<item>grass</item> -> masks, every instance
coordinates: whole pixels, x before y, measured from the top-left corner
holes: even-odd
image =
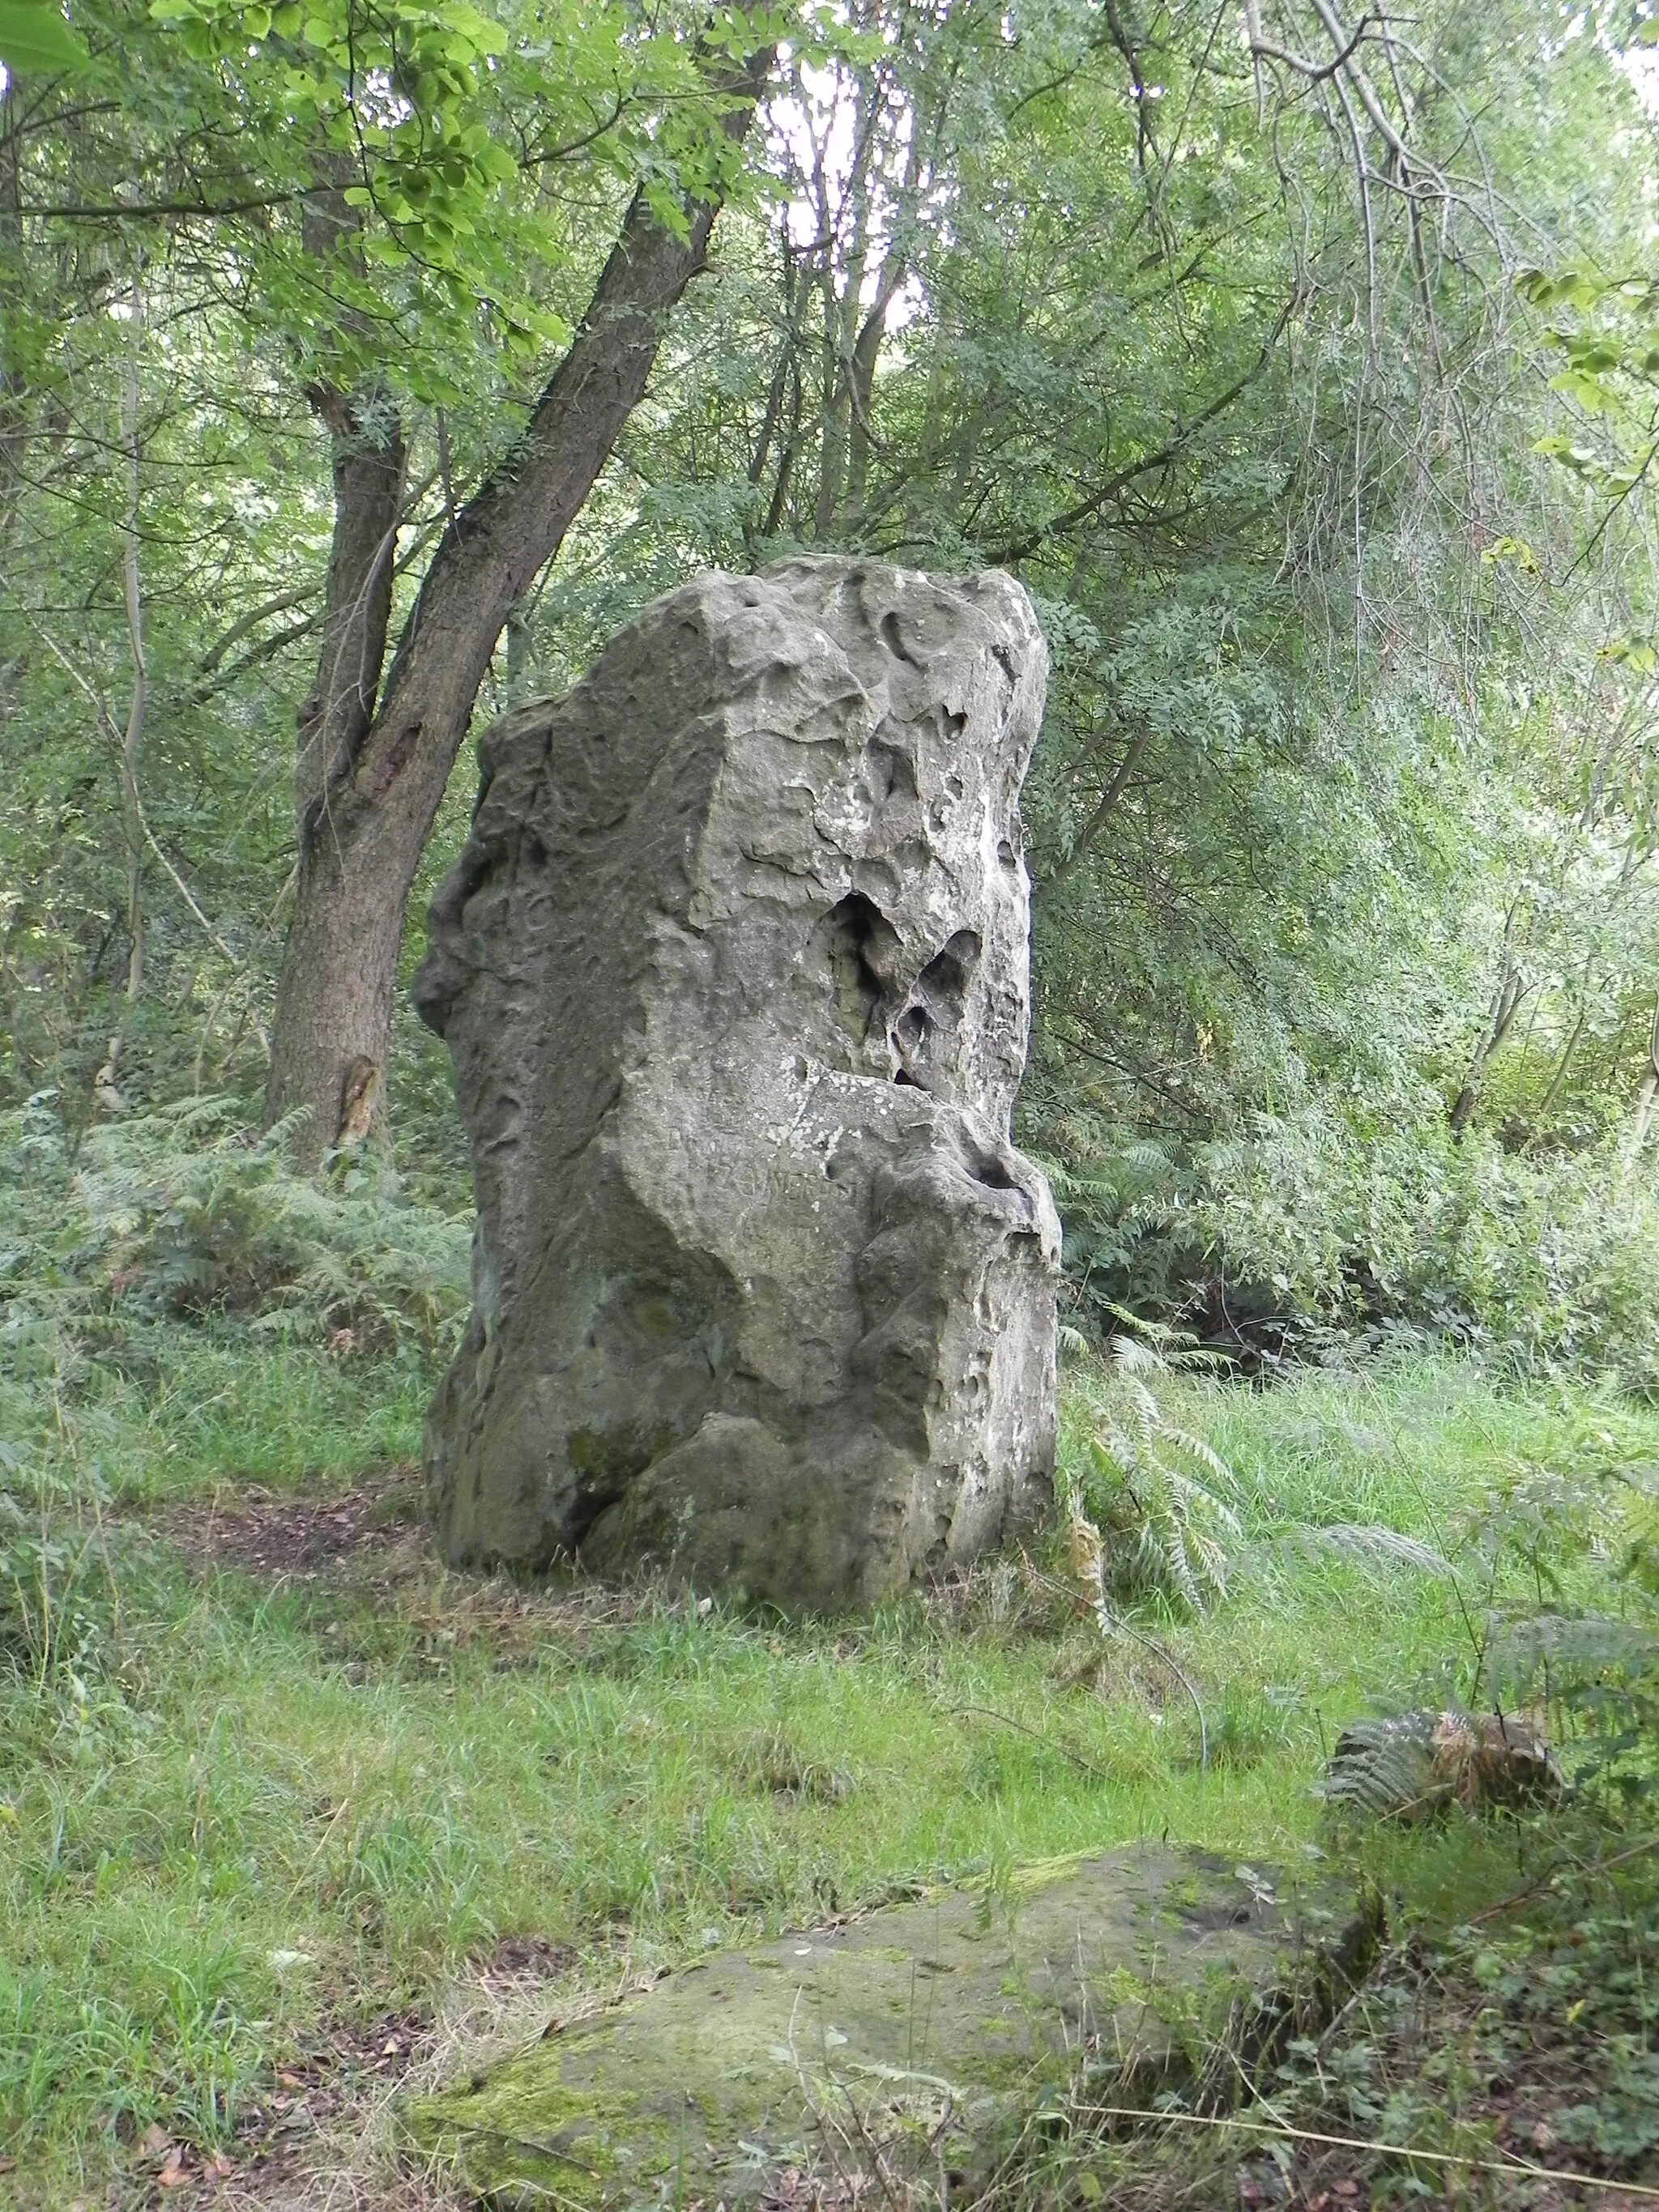
[[[767,1627],[688,1602],[486,1588],[441,1572],[405,1528],[307,1580],[248,1571],[208,1541],[210,1508],[234,1514],[251,1489],[312,1500],[373,1476],[392,1517],[408,1494],[384,1469],[413,1452],[428,1381],[420,1368],[174,1332],[173,1357],[141,1380],[105,1365],[30,1415],[53,1451],[60,1601],[76,1626],[52,1669],[0,1675],[0,2129],[21,2203],[57,2205],[134,2175],[129,2147],[152,2125],[200,2145],[233,2144],[239,2118],[326,2034],[413,2010],[428,2014],[507,1937],[544,1937],[577,1991],[922,1881],[1151,1834],[1270,1864],[1332,1848],[1312,1787],[1334,1731],[1373,1699],[1443,1698],[1469,1677],[1471,1568],[1462,1589],[1394,1560],[1350,1559],[1304,1534],[1328,1522],[1372,1522],[1455,1553],[1459,1519],[1517,1468],[1570,1459],[1588,1434],[1651,1457],[1659,1421],[1582,1395],[1502,1391],[1467,1367],[1428,1362],[1355,1376],[1307,1372],[1267,1392],[1186,1382],[1182,1418],[1212,1440],[1243,1481],[1249,1549],[1224,1603],[1202,1620],[1144,1620],[1205,1699],[1214,1757],[1203,1771],[1187,1696],[1153,1650],[1126,1643],[1104,1656],[1047,1561],[994,1564],[961,1589],[842,1627]],[[1453,1916],[1516,1881],[1512,1840],[1462,1817],[1426,1834],[1375,1835],[1360,1846],[1373,1875]]]

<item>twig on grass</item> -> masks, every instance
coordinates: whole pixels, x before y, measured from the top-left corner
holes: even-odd
[[[1196,1714],[1200,1733],[1200,1772],[1208,1772],[1209,1750],[1207,1727],[1204,1708],[1195,1686],[1183,1668],[1161,1643],[1133,1628],[1115,1611],[1109,1612],[1110,1632],[1123,1634],[1148,1650],[1170,1671],[1188,1695]],[[1107,1620],[1103,1616],[1101,1626],[1104,1631]]]
[[[335,1809],[315,1847],[283,1901],[283,1909],[292,1903],[307,1881],[333,1833],[336,1827],[352,1802],[349,1793]]]
[[[1318,2038],[1316,2046],[1316,2057],[1323,2057],[1344,2025],[1374,1986],[1398,1947],[1389,1946],[1377,1955],[1365,1970],[1363,1977],[1348,1997],[1334,2014]]]
[[[1108,1784],[1109,1778],[1103,1771],[1074,1752],[1066,1744],[1018,1719],[994,1709],[974,1704],[970,1704],[955,1709],[962,1717],[978,1716],[994,1721],[1007,1728],[1025,1734],[1048,1747],[1057,1750],[1078,1770],[1103,1784]]]
[[[1550,1875],[1470,1916],[1468,1925],[1478,1925],[1507,1912],[1545,1891],[1555,1877]],[[1625,1863],[1659,1847],[1659,1835],[1655,1835],[1612,1857],[1577,1869],[1583,1875],[1593,1876]]]
[[[1085,1589],[1084,1601],[1093,1614],[1103,1643],[1115,1634],[1121,1634],[1154,1656],[1173,1675],[1193,1704],[1200,1730],[1200,1771],[1207,1771],[1209,1763],[1207,1725],[1202,1701],[1190,1676],[1160,1641],[1132,1626],[1105,1598],[1103,1586],[1097,1589],[1090,1583]],[[1042,1573],[1022,1551],[1026,1563],[1028,1583],[1033,1587],[1042,1585],[1074,1601],[1078,1594],[1072,1586]],[[1064,1678],[1062,1686],[1071,1687],[1086,1674],[1096,1671],[1100,1662],[1093,1656],[1087,1664]]]
[[[1616,2191],[1659,2203],[1659,2187],[1547,2166],[1520,2160],[1493,2160],[1297,2128],[1287,2124],[1255,2119],[1245,2115],[1214,2115],[1093,2105],[1085,2108],[1091,2117],[1157,2124],[1240,2130],[1276,2138],[1518,2178],[1547,2179],[1561,2185],[1606,2191]]]

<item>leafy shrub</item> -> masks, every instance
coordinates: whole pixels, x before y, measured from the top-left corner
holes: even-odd
[[[1590,1431],[1565,1467],[1521,1467],[1469,1519],[1465,1535],[1495,1590],[1504,1569],[1519,1570],[1520,1593],[1489,1607],[1481,1682],[1492,1698],[1537,1698],[1554,1715],[1557,1731],[1575,1739],[1574,1779],[1581,1789],[1611,1806],[1645,1802],[1659,1790],[1659,1466],[1630,1462],[1610,1436]]]
[[[1195,1323],[1208,1340],[1240,1352],[1325,1351],[1334,1339],[1432,1338],[1493,1356],[1522,1372],[1611,1372],[1632,1391],[1659,1394],[1659,1198],[1628,1172],[1612,1137],[1578,1154],[1539,1158],[1509,1152],[1476,1131],[1456,1145],[1438,1115],[1370,1124],[1313,1107],[1296,1115],[1257,1116],[1233,1136],[1176,1151],[1073,1115],[1041,1134],[1066,1227],[1066,1266],[1083,1314],[1106,1328],[1118,1306]]]
[[[1072,1113],[1051,1123],[1030,1149],[1048,1176],[1064,1223],[1066,1267],[1081,1310],[1110,1334],[1115,1310],[1122,1307],[1168,1318],[1191,1307],[1195,1290],[1206,1278],[1207,1260],[1198,1221],[1188,1212],[1200,1184],[1192,1166],[1179,1163],[1173,1146]]]
[[[299,1338],[331,1338],[341,1348],[385,1351],[408,1340],[431,1354],[457,1329],[466,1304],[468,1225],[465,1219],[399,1202],[392,1179],[370,1166],[343,1164],[326,1186],[289,1173],[282,1127],[256,1137],[242,1129],[234,1102],[203,1098],[88,1130],[72,1158],[46,1095],[0,1121],[0,1152],[10,1138],[21,1172],[0,1196],[15,1249],[0,1261],[0,1295],[36,1304],[46,1290],[87,1321],[97,1314],[196,1320],[234,1316],[252,1328]]]
[[[401,1201],[391,1179],[348,1166],[327,1186],[295,1179],[286,1169],[279,1133],[249,1136],[226,1101],[202,1100],[88,1130],[76,1143],[47,1093],[0,1117],[0,1662],[73,1699],[98,1670],[115,1610],[111,1563],[116,1541],[103,1511],[113,1491],[131,1481],[141,1439],[163,1449],[148,1427],[151,1410],[197,1357],[208,1360],[218,1379],[240,1376],[264,1338],[313,1342],[331,1353],[392,1354],[418,1370],[441,1353],[460,1325],[467,1298],[466,1222]]]

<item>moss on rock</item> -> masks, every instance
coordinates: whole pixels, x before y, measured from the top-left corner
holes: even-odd
[[[406,2119],[422,2148],[453,2162],[470,2189],[498,2204],[563,2203],[592,2212],[640,2204],[753,2198],[781,2165],[808,2163],[826,2111],[841,2102],[879,2107],[884,2127],[916,2124],[972,2136],[1069,2070],[1085,2047],[1115,2063],[1158,2072],[1180,2064],[1194,2025],[1232,2013],[1242,1994],[1270,1992],[1352,1959],[1364,1918],[1351,1904],[1298,1893],[1192,1854],[1136,1849],[1024,1867],[1003,1883],[946,1889],[834,1926],[718,1955],[410,2109]]]

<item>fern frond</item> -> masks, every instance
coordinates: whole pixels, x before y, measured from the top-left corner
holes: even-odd
[[[1327,1801],[1371,1817],[1415,1820],[1455,1799],[1468,1809],[1559,1794],[1565,1780],[1543,1734],[1530,1715],[1520,1712],[1475,1714],[1449,1709],[1439,1712],[1416,1711],[1386,1719],[1361,1720],[1342,1731],[1328,1763],[1323,1790]]]
[[[1137,1340],[1120,1335],[1111,1339],[1109,1352],[1118,1375],[1125,1379],[1158,1374],[1163,1372],[1163,1363],[1151,1348]]]
[[[1163,1432],[1164,1449],[1182,1455],[1201,1471],[1205,1487],[1213,1493],[1237,1497],[1241,1489],[1235,1474],[1207,1442],[1183,1428],[1167,1426]]]
[[[1373,1567],[1389,1562],[1406,1565],[1422,1572],[1449,1579],[1455,1577],[1450,1563],[1429,1544],[1382,1524],[1335,1522],[1322,1524],[1300,1523],[1285,1529],[1276,1540],[1279,1548],[1291,1551],[1333,1553],[1346,1560]]]
[[[1577,1615],[1543,1612],[1519,1620],[1499,1622],[1492,1627],[1487,1650],[1488,1674],[1497,1694],[1525,1696],[1547,1674],[1565,1688],[1570,1678],[1589,1676],[1615,1669],[1626,1674],[1646,1673],[1659,1667],[1659,1637],[1652,1623],[1596,1614]]]
[[[1431,1716],[1410,1714],[1396,1718],[1356,1721],[1338,1737],[1322,1790],[1328,1802],[1370,1818],[1413,1818],[1449,1796],[1450,1789],[1436,1772]]]

